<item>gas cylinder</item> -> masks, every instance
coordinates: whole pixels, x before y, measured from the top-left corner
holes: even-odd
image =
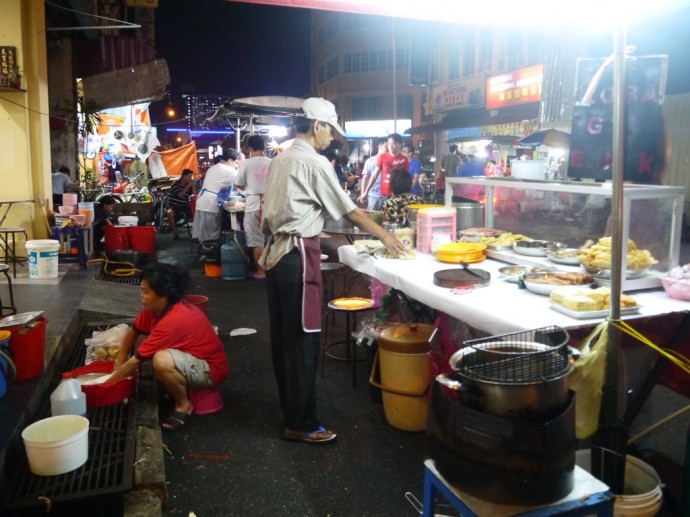
[[[229,240],[221,246],[220,251],[221,256],[222,276],[222,280],[244,280],[247,276],[246,263],[238,244],[235,240]]]

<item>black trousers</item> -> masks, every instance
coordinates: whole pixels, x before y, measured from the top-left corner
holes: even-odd
[[[320,424],[316,417],[316,401],[315,384],[321,332],[307,333],[302,330],[301,310],[303,287],[299,253],[295,250],[288,254],[273,268],[267,271],[267,284],[270,320],[272,360],[284,419],[284,427],[295,431],[313,431],[319,428]]]

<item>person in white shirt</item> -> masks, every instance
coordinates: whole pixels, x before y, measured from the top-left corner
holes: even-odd
[[[302,114],[295,116],[296,138],[290,147],[272,160],[266,180],[263,215],[261,229],[268,238],[259,263],[266,271],[271,337],[271,351],[283,418],[283,436],[285,440],[314,444],[333,443],[337,434],[319,424],[316,414],[316,367],[319,354],[322,306],[322,283],[320,265],[320,235],[327,216],[336,221],[343,217],[380,240],[395,256],[406,252],[401,242],[378,225],[357,207],[341,187],[326,157],[317,153],[329,147],[334,138],[333,132],[344,133],[338,122],[334,104],[321,98],[309,98],[302,103]]]
[[[220,240],[222,213],[218,203],[218,192],[235,183],[238,175],[238,167],[241,154],[233,148],[223,150],[220,162],[209,168],[205,176],[202,188],[197,198],[194,219],[192,237],[199,240],[199,242]]]
[[[265,271],[259,264],[259,259],[264,249],[264,237],[260,227],[263,203],[264,186],[271,161],[268,157],[264,156],[265,144],[264,138],[260,135],[252,135],[248,140],[248,146],[250,150],[250,157],[241,163],[236,183],[239,189],[243,189],[246,200],[244,219],[244,227],[247,247],[251,248],[256,269],[253,278],[258,279],[265,279]]]

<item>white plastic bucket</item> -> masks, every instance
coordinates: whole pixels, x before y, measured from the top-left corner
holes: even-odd
[[[40,420],[25,428],[22,435],[26,450],[30,471],[36,475],[49,476],[62,474],[76,469],[83,465],[88,459],[88,439],[89,421],[85,417],[74,415],[59,415]]]
[[[26,246],[29,268],[29,275],[31,279],[48,278],[58,278],[58,260],[59,240],[43,239],[40,240],[30,240],[26,242]]]
[[[616,496],[614,507],[614,517],[654,517],[660,509],[663,501],[662,483],[656,471],[650,465],[639,459],[628,455],[626,459],[624,493]],[[576,465],[591,473],[591,451],[587,449],[576,451]]]
[[[118,224],[122,226],[137,226],[138,224],[138,217],[136,216],[119,216],[118,219]]]

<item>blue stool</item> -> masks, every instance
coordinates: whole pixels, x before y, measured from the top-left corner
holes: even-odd
[[[596,515],[600,517],[613,517],[615,497],[606,485],[580,467],[575,466],[575,487],[571,493],[562,499],[551,504],[543,505],[520,506],[495,504],[475,497],[449,484],[436,469],[434,460],[430,459],[424,462],[424,474],[423,517],[431,517],[435,515],[436,496],[437,490],[446,498],[453,507],[465,517],[483,517],[487,516],[498,517],[541,517],[562,515],[575,516]]]
[[[70,240],[69,246],[71,251],[71,241],[72,237],[76,237],[77,249],[77,253],[63,253],[61,248],[58,258],[59,263],[79,263],[83,269],[87,269],[88,258],[88,254],[85,243],[84,227],[79,226],[68,226],[64,227],[53,227],[51,233],[53,239],[62,242],[66,239]]]

